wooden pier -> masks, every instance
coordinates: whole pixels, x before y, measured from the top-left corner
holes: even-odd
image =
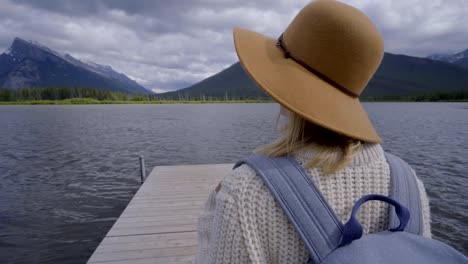
[[[99,263],[132,264],[187,263],[193,263],[197,248],[197,220],[202,210],[209,193],[232,168],[232,164],[218,164],[214,165],[196,165],[162,166],[155,167],[101,243],[88,261],[88,264],[95,264]]]

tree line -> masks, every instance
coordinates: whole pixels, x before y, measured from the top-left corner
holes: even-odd
[[[63,100],[77,98],[90,98],[102,101],[146,101],[157,100],[156,95],[152,94],[129,94],[117,92],[113,92],[109,90],[81,87],[50,86],[52,87],[36,88],[28,88],[15,90],[3,88],[0,87],[0,101],[12,102],[17,101],[53,100]]]
[[[268,98],[255,98],[239,96],[228,96],[227,92],[222,96],[207,95],[203,94],[196,96],[191,96],[187,94],[176,94],[179,96],[172,96],[153,94],[135,94],[115,92],[105,89],[101,89],[81,87],[51,86],[50,87],[36,88],[27,88],[14,90],[0,87],[0,101],[7,102],[41,101],[55,101],[80,98],[81,99],[92,99],[102,101],[121,102],[130,101],[145,101],[149,102],[154,101],[231,101],[265,100]]]
[[[414,95],[402,96],[395,95],[383,96],[379,96],[367,97],[363,98],[363,101],[399,101],[422,102],[430,102],[453,101],[468,101],[468,91],[459,91],[457,92],[439,92],[423,93]]]
[[[102,101],[162,101],[166,100],[181,101],[211,101],[215,100],[222,101],[227,101],[235,99],[239,100],[252,99],[239,97],[239,98],[224,96],[219,98],[215,96],[206,97],[205,95],[195,96],[184,96],[172,97],[160,96],[156,94],[130,94],[118,92],[113,92],[109,90],[92,88],[80,87],[53,86],[41,88],[29,88],[14,90],[0,87],[0,101],[7,102],[35,101],[50,100],[62,100],[78,98],[87,98]],[[468,101],[468,91],[460,91],[458,92],[439,92],[405,96],[377,96],[360,98],[364,101],[402,101],[425,102],[450,101]]]

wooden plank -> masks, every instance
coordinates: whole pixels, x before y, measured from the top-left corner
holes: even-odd
[[[184,216],[183,218],[179,217],[175,219],[165,219],[158,221],[150,221],[130,222],[126,222],[118,221],[114,224],[113,228],[135,228],[136,226],[141,227],[155,226],[176,225],[183,225],[192,224],[197,221],[197,218],[187,218]]]
[[[191,246],[197,246],[197,237],[190,238],[184,237],[177,239],[169,239],[152,241],[143,243],[139,242],[124,243],[114,244],[110,244],[104,245],[100,247],[100,253],[111,252],[131,251],[135,250],[154,249],[159,248]]]
[[[193,263],[193,256],[177,256],[175,257],[162,257],[148,258],[142,259],[120,260],[116,260],[108,262],[87,262],[90,264],[99,264],[97,263],[103,264],[107,263],[120,264],[167,264],[171,263],[186,264]]]
[[[130,207],[126,210],[151,210],[165,208],[172,207],[176,207],[180,208],[185,207],[199,207],[205,204],[206,196],[204,200],[203,200],[179,201],[180,202],[169,201],[165,201],[163,202],[159,201],[156,203],[132,203]]]
[[[108,237],[104,238],[100,246],[111,245],[109,244],[130,243],[150,243],[154,241],[162,241],[174,239],[185,238],[189,239],[196,238],[197,235],[195,231],[191,232],[169,233],[157,234],[153,234],[141,236],[137,235],[133,236]]]
[[[190,215],[194,214],[198,214],[202,213],[200,208],[194,208],[192,209],[184,209],[178,210],[176,209],[172,210],[166,209],[168,210],[152,211],[148,211],[144,212],[144,211],[128,213],[124,212],[120,217],[125,217],[144,216],[148,216],[169,215],[177,215],[182,217],[186,214],[190,214]]]
[[[158,233],[179,232],[187,232],[196,230],[196,222],[191,224],[186,224],[157,226],[132,227],[128,228],[118,228],[120,227],[113,228],[108,232],[107,236],[116,236],[135,235],[154,234]]]
[[[206,192],[205,194],[198,196],[192,195],[186,196],[178,194],[162,196],[162,195],[155,196],[151,195],[147,195],[143,197],[135,197],[132,201],[132,203],[147,202],[145,203],[152,201],[156,202],[158,201],[162,202],[167,201],[175,201],[194,200],[192,199],[201,200],[206,199],[207,195]],[[207,189],[210,190],[212,189]]]
[[[135,225],[138,223],[156,222],[175,221],[180,219],[180,216],[168,215],[159,215],[157,216],[137,217],[133,217],[119,218],[115,224],[131,224]],[[190,219],[191,221],[195,221],[198,219],[199,215],[197,214],[189,215],[185,214],[183,219]]]
[[[205,165],[156,166],[115,223],[89,260],[88,264],[107,263],[124,264],[193,263],[197,247],[197,237],[196,226],[198,218],[209,193],[217,184],[232,168],[232,164],[209,164]]]
[[[98,252],[93,254],[89,261],[90,262],[106,262],[124,260],[132,260],[149,258],[162,257],[187,256],[193,256],[196,254],[197,246],[185,246],[183,247],[161,248],[150,249],[144,250],[136,250],[113,252],[106,252],[102,253]]]

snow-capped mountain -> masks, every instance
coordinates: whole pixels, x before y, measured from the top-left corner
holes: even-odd
[[[135,81],[128,78],[125,74],[114,71],[110,66],[101,65],[93,62],[79,60],[68,54],[63,55],[46,47],[34,41],[27,41],[20,38],[15,38],[10,48],[2,54],[0,54],[0,87],[16,89],[36,87],[59,86],[68,86],[97,88],[128,93],[149,93],[149,91]]]
[[[468,67],[468,49],[464,51],[451,54],[436,54],[426,57],[429,58],[429,59],[443,61],[462,66],[467,67]]]

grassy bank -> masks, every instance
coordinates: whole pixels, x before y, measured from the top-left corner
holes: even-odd
[[[207,101],[191,100],[165,100],[143,101],[125,101],[103,100],[99,100],[88,98],[74,98],[76,99],[54,100],[36,100],[14,101],[0,101],[0,105],[95,105],[102,104],[100,105],[111,104],[237,104],[260,103],[277,103],[272,100],[211,100]],[[401,100],[360,100],[363,102],[468,102],[468,98],[463,100],[451,100],[429,101]]]
[[[141,101],[132,101],[98,100],[90,98],[72,98],[74,99],[56,100],[35,100],[13,101],[0,101],[0,105],[74,105],[97,104],[208,104],[231,103],[273,103],[273,100],[208,100],[204,101],[198,100],[163,100]]]
[[[116,101],[106,100],[84,99],[68,99],[64,100],[39,100],[17,101],[0,101],[0,105],[87,105],[126,104],[237,104],[260,103],[277,103],[272,100],[212,100],[208,101],[186,100],[171,100],[149,101]],[[363,102],[428,102],[468,102],[468,100],[453,100],[429,101],[395,100],[360,100]]]
[[[380,100],[366,99],[362,99],[359,101],[368,103],[371,102],[384,102],[395,103],[400,102],[407,103],[414,102],[423,103],[438,102],[453,103],[468,102],[468,99],[461,99],[441,100],[414,100],[410,99],[386,100]]]
[[[252,97],[258,99],[246,99],[248,96],[244,94],[231,95],[230,97],[216,97],[212,95],[204,95],[190,96],[183,94],[175,98],[171,98],[156,94],[129,94],[102,89],[71,87],[56,87],[29,88],[13,90],[0,87],[0,105],[61,105],[96,104],[186,104],[241,103],[271,103],[275,101],[266,97]],[[363,102],[468,102],[468,91],[460,91],[458,92],[444,92],[424,93],[402,96],[397,95],[369,96],[364,95],[359,99]],[[236,100],[229,100],[228,98],[238,99]]]

